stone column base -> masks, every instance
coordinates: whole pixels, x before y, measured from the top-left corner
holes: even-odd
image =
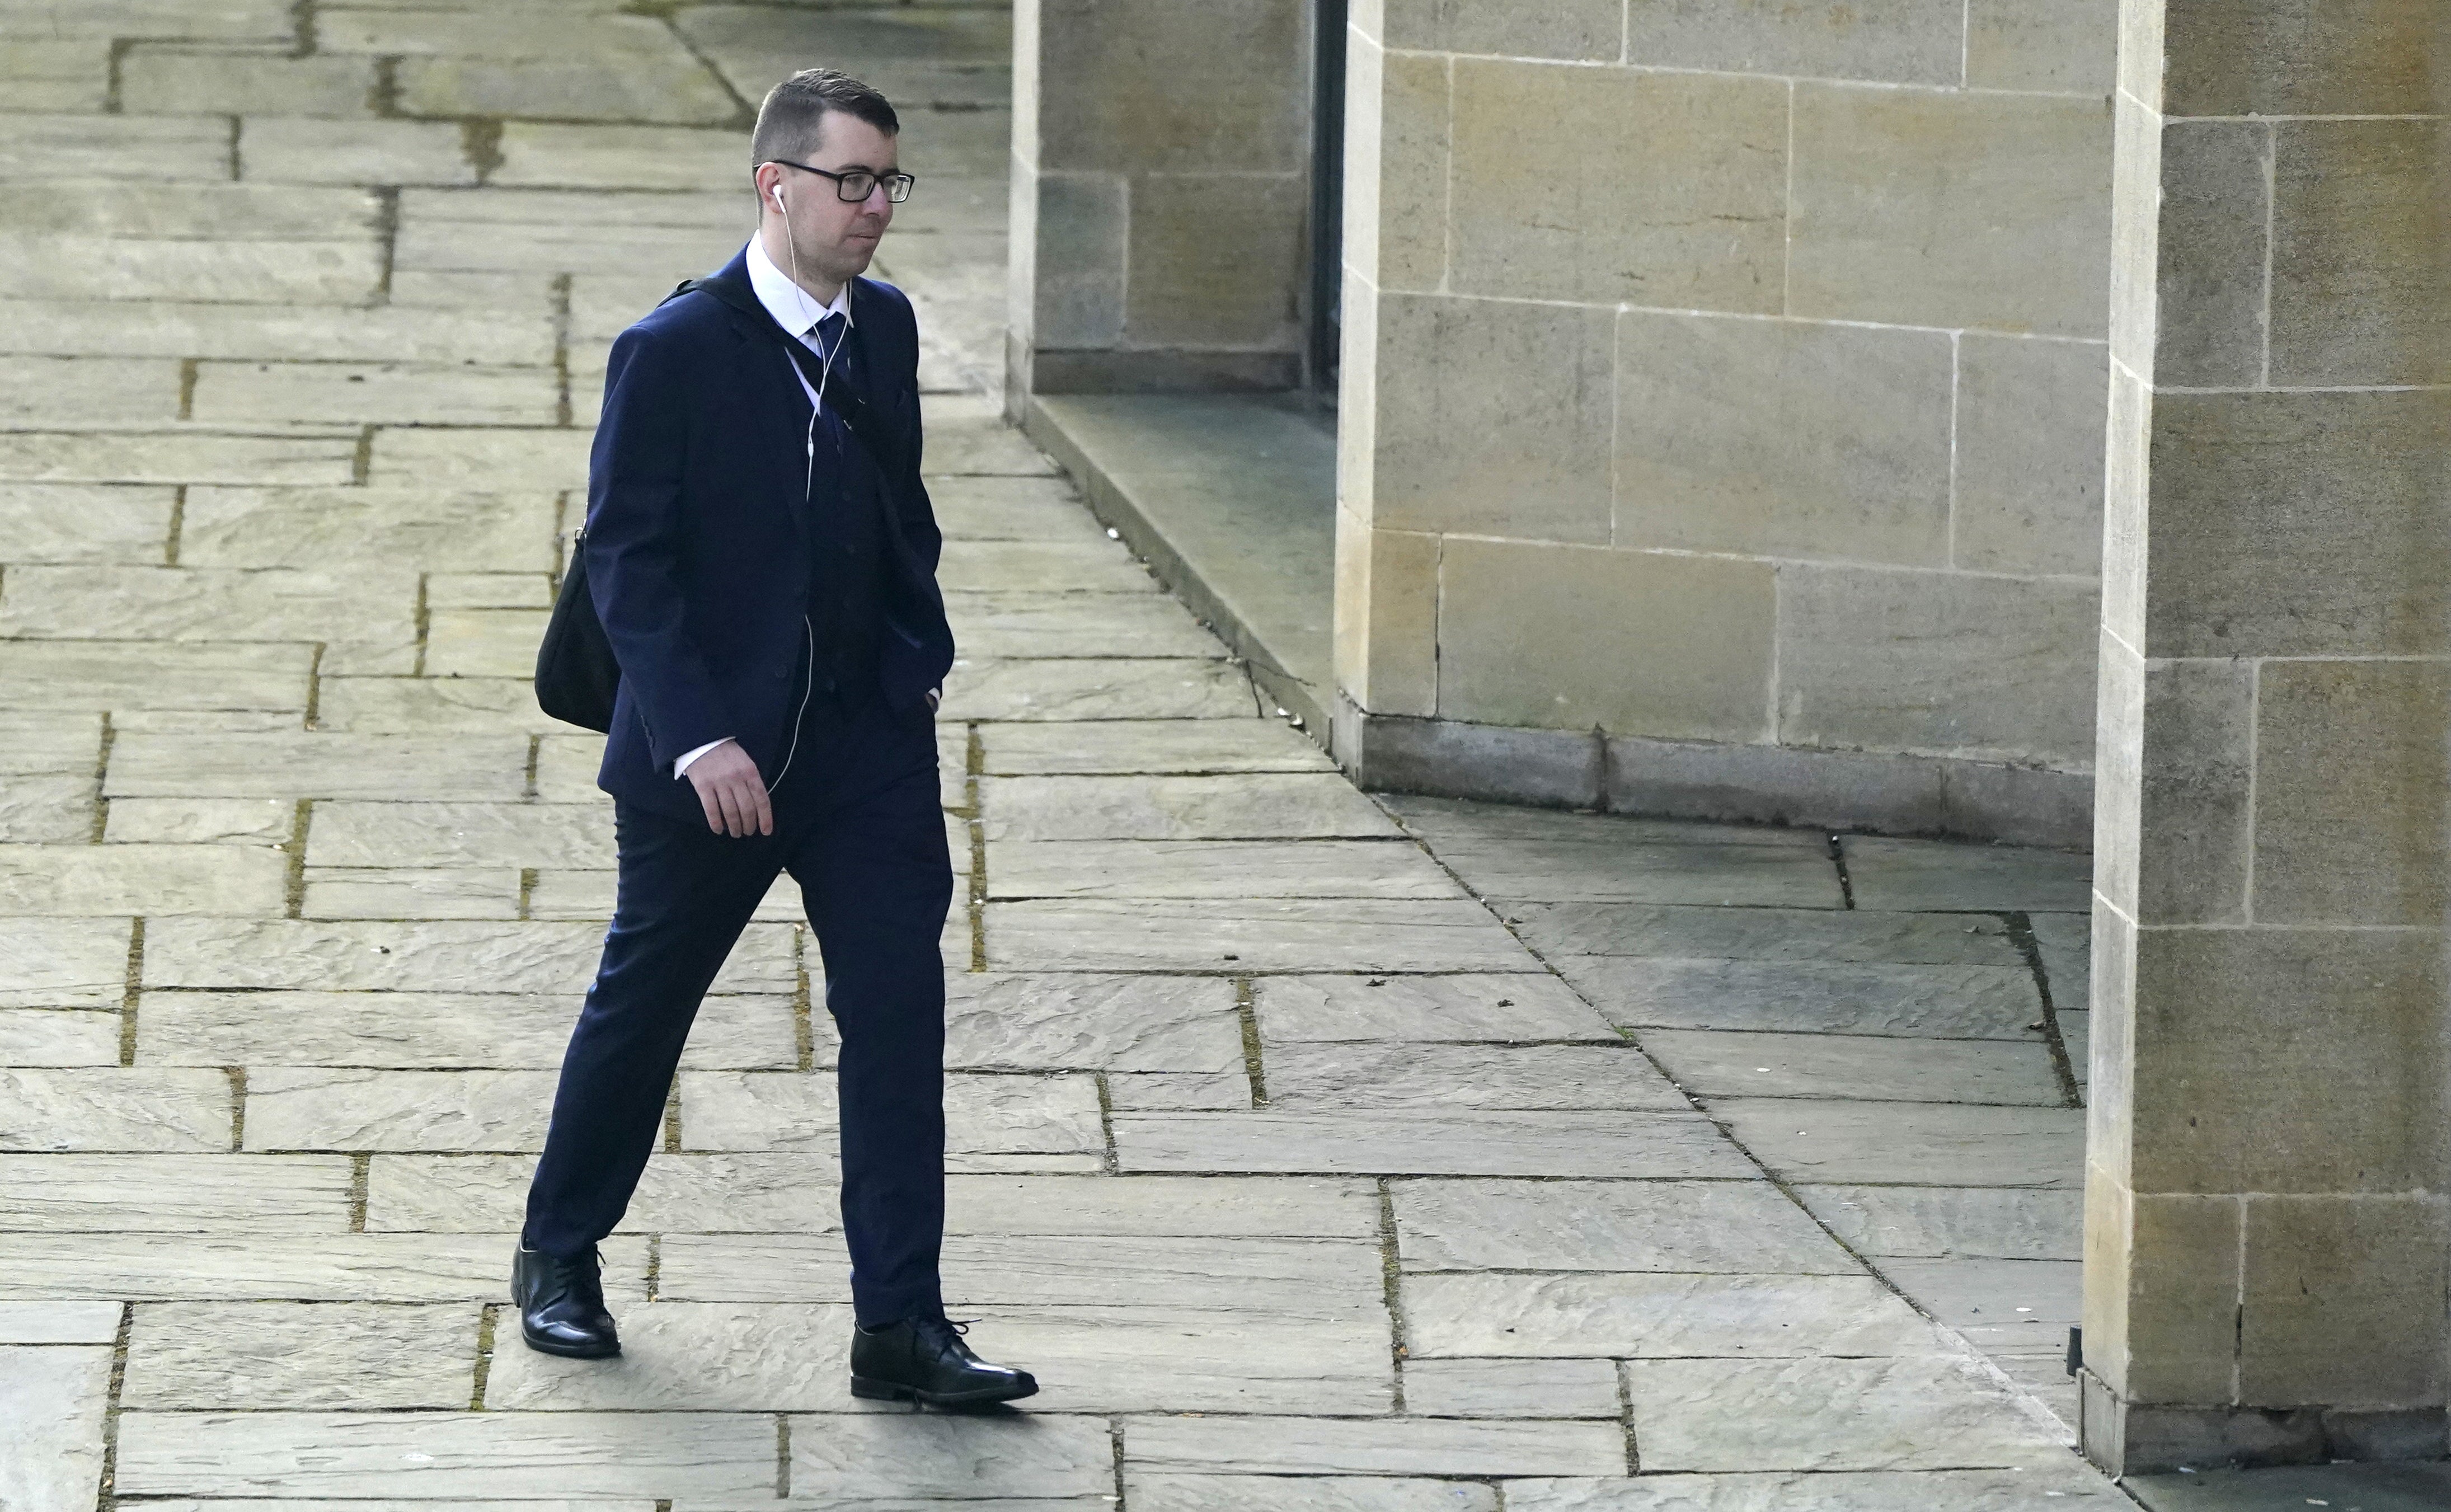
[[[2092,776],[1932,757],[1753,745],[1666,741],[1586,732],[1505,727],[1370,714],[1338,695],[1331,749],[1341,765],[1367,789],[1706,820],[1794,824],[1895,835],[1932,835],[2081,849],[2092,840]]]
[[[2186,1468],[2246,1467],[2337,1461],[2433,1461],[2451,1455],[2451,1417],[2442,1406],[2404,1409],[2280,1408],[2123,1403],[2090,1369],[2080,1369],[2080,1446],[2088,1459],[2113,1477]]]

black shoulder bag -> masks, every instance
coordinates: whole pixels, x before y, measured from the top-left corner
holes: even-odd
[[[619,684],[619,669],[587,587],[583,528],[573,533],[570,552],[539,652],[534,682],[538,704],[549,717],[601,733],[609,733]],[[859,439],[880,460],[897,456],[898,446],[856,389],[847,389],[837,412]],[[676,287],[673,298],[694,290],[700,281],[688,279]]]
[[[539,648],[535,674],[535,691],[539,706],[551,717],[602,733],[610,732],[620,672],[587,587],[583,527],[572,535],[570,554]]]

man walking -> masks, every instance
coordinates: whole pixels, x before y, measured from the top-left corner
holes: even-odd
[[[980,1362],[943,1315],[937,1266],[943,1221],[943,972],[938,941],[952,893],[938,793],[932,713],[953,649],[934,575],[941,540],[921,479],[915,316],[897,289],[861,277],[913,179],[898,170],[896,115],[876,90],[832,70],[806,70],[768,93],[752,139],[758,231],[721,271],[680,291],[615,341],[593,456],[584,556],[593,599],[621,672],[600,785],[615,797],[619,874],[616,916],[565,1059],[513,1274],[525,1342],[548,1353],[599,1359],[620,1349],[601,1291],[597,1244],[620,1221],[657,1135],[669,1089],[700,998],[780,870],[798,882],[824,964],[827,1007],[838,1026],[842,1218],[852,1263],[853,1395],[955,1406],[1007,1401],[1037,1390],[1030,1374]]]

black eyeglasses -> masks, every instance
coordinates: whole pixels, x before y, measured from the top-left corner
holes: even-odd
[[[835,172],[787,160],[770,160],[781,166],[822,176],[833,181],[840,200],[849,203],[864,203],[881,183],[891,203],[906,202],[915,183],[913,175],[897,172],[880,176],[871,171],[856,169],[846,172]]]

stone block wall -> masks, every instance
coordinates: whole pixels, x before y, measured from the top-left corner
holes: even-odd
[[[1338,753],[1368,781],[1664,812],[2084,842],[2091,761],[2108,310],[2114,0],[1881,0],[1843,7],[1749,0],[1381,0],[1353,6],[1348,93],[1337,667],[1344,701]]]
[[[2092,1106],[2088,1179],[2085,1448],[2113,1470],[2244,1461],[2441,1457],[2451,1384],[2451,1120],[2442,921],[2451,899],[2451,26],[2445,0],[2125,0],[2119,96],[2108,536],[2102,620]]]
[[[1015,0],[1011,319],[1008,340],[1008,394],[1292,387],[1301,381],[1309,197],[1311,36],[1307,0]]]

